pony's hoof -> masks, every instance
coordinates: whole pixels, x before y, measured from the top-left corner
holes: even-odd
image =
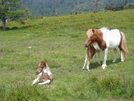
[[[40,83],[38,83],[38,85],[43,85]]]
[[[102,69],[105,69],[105,67],[102,67]]]
[[[88,68],[87,71],[90,71]]]
[[[102,69],[105,69],[107,66],[106,65],[102,65]]]

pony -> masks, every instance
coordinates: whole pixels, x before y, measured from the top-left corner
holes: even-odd
[[[90,59],[91,60],[94,56],[96,60],[96,52],[98,56],[98,63],[101,64],[100,61],[100,54],[101,52],[103,56],[104,54],[103,53],[96,42],[93,42],[93,43],[89,45],[86,49],[86,56],[84,62],[84,64],[82,68],[84,70],[86,66],[86,68],[89,72]],[[116,60],[116,57],[117,49],[114,49],[114,58],[113,62],[117,61]],[[87,37],[88,39],[88,34]]]
[[[86,56],[84,62],[84,64],[82,68],[84,70],[86,66],[88,71],[89,71],[90,60],[91,60],[94,56],[96,60],[96,51],[98,54],[98,63],[101,64],[100,61],[100,50],[96,50],[93,45],[97,43],[95,42],[93,43],[86,48]]]
[[[37,83],[39,84],[37,85],[48,84],[52,81],[52,72],[51,72],[49,67],[47,63],[43,61],[44,62],[40,62],[39,64],[36,72],[37,78],[33,80],[32,85],[33,85],[38,82],[39,82],[41,83]]]
[[[123,32],[122,32],[117,29],[108,30],[106,27],[104,27],[100,29],[89,29],[86,34],[87,36],[87,38],[85,42],[85,48],[86,46],[88,51],[89,49],[91,54],[92,53],[91,57],[92,59],[92,55],[96,54],[92,52],[91,51],[94,46],[94,50],[97,51],[102,51],[103,53],[103,62],[102,67],[104,70],[107,66],[106,62],[107,58],[108,51],[109,49],[113,49],[115,54],[115,57],[113,61],[114,63],[116,60],[116,50],[117,52],[116,48],[118,47],[120,49],[121,55],[121,62],[123,62],[127,60],[127,57],[129,53],[127,48],[126,39],[126,38]],[[86,68],[89,70],[89,67]]]

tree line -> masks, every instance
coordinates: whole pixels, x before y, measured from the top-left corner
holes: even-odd
[[[120,8],[122,6],[127,6],[134,3],[134,0],[21,0],[22,2],[25,6],[25,8],[29,8],[32,15],[35,16],[45,16],[62,15],[71,14],[77,12],[91,12],[96,11],[94,12],[105,10],[110,10],[108,9],[112,10],[112,8],[119,6],[118,8]],[[111,9],[109,8],[112,7]]]
[[[133,3],[134,3],[134,1],[132,0],[97,0],[55,0],[20,0],[0,0],[0,18],[2,22],[3,26],[3,29],[6,30],[6,22],[8,19],[15,20],[22,18],[28,19],[32,12],[32,16],[50,16],[61,15],[70,14],[74,13],[75,14],[79,14],[76,12],[88,12],[93,11],[97,12],[102,9],[108,11],[106,10],[118,11],[116,10],[121,10],[125,8],[130,8],[134,9],[134,4],[130,4]],[[117,2],[115,4],[115,1],[119,1]],[[105,3],[105,7],[104,5]],[[30,13],[28,12],[30,11]]]

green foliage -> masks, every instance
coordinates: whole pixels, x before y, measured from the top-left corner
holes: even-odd
[[[134,9],[134,4],[130,4],[127,8],[128,9]]]
[[[6,23],[7,19],[11,19],[14,20],[19,18],[22,17],[22,14],[23,16],[25,11],[24,10],[20,10],[21,8],[21,2],[20,4],[19,0],[1,0],[0,3],[0,18],[3,23],[3,28],[5,31],[6,27]]]
[[[96,101],[134,101],[134,78],[133,74],[134,68],[133,69],[134,61],[134,47],[134,39],[133,41],[134,29],[133,30],[134,22],[133,18],[134,14],[134,9],[131,10],[127,10],[112,12],[86,13],[82,13],[75,15],[71,15],[51,17],[40,17],[26,20],[12,21],[7,24],[8,30],[6,31],[0,30],[0,80],[3,82],[0,82],[0,101],[58,101]],[[108,66],[104,71],[101,67],[97,62],[91,61],[90,67],[91,71],[82,70],[83,63],[85,58],[85,50],[84,43],[87,29],[91,28],[95,28],[97,29],[102,27],[105,26],[111,29],[116,28],[124,32],[127,39],[127,43],[129,52],[130,52],[129,61],[120,62],[120,52],[118,51],[116,63],[112,63],[113,57],[113,51],[109,51],[107,62]],[[53,80],[51,84],[47,85],[36,85],[31,86],[32,81],[36,78],[35,72],[40,61],[47,61],[48,64],[53,74]],[[2,26],[1,22],[0,26]]]
[[[104,9],[107,11],[107,10],[116,11],[123,10],[124,8],[124,6],[123,5],[117,6],[112,5],[114,4],[107,4]]]
[[[25,8],[29,7],[30,11],[33,15],[34,16],[41,16],[39,15],[46,16],[55,16],[60,15],[73,14],[77,14],[77,12],[91,12],[95,11],[93,12],[103,11],[106,5],[107,4],[111,4],[116,5],[112,8],[115,10],[121,10],[122,6],[121,5],[125,6],[130,4],[134,4],[134,1],[132,0],[98,0],[98,9],[96,9],[95,4],[95,0],[54,0],[56,1],[50,0],[37,0],[39,1],[33,0],[22,0],[22,1],[24,8]]]

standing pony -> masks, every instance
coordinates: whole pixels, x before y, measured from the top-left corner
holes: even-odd
[[[52,74],[49,67],[46,62],[40,62],[36,72],[37,76],[37,77],[34,81],[33,79],[32,85],[36,83],[37,82],[41,82],[37,84],[41,85],[44,84],[49,84],[52,80]]]
[[[89,71],[90,60],[95,56],[96,59],[96,54],[95,54],[97,51],[98,55],[98,63],[101,64],[100,61],[100,52],[102,52],[102,51],[99,46],[97,42],[94,42],[90,44],[86,49],[86,55],[83,67],[82,69],[85,69],[85,66],[88,71]],[[113,62],[117,61],[116,60],[116,54],[117,50],[115,48],[114,50],[114,58]],[[104,27],[102,28],[100,29],[102,29],[106,32],[107,32],[110,30]],[[91,37],[88,33],[90,31],[87,31],[87,36],[86,34],[87,38],[87,39]],[[102,55],[104,55],[103,53]]]
[[[91,60],[94,56],[95,54],[95,60],[96,58],[95,52],[96,53],[97,51],[98,55],[98,63],[101,64],[100,61],[100,50],[96,50],[100,48],[97,48],[98,46],[96,42],[95,42],[91,44],[86,48],[86,55],[83,67],[82,69],[85,69],[85,66],[89,72],[90,59]],[[96,47],[94,47],[95,44]],[[95,50],[95,48],[96,48],[96,49]]]
[[[104,52],[103,61],[102,67],[104,70],[107,66],[106,63],[108,51],[109,49],[113,49],[115,50],[115,54],[116,52],[115,48],[116,49],[118,46],[121,52],[121,60],[123,63],[126,59],[127,60],[128,51],[127,49],[126,40],[125,36],[123,32],[121,32],[117,29],[108,30],[108,29],[104,27],[98,30],[96,29],[89,29],[87,32],[87,36],[88,36],[85,42],[85,47],[87,47],[91,45],[92,44],[94,45],[92,46],[96,49],[94,50],[99,50]],[[116,58],[115,58],[113,62],[117,61],[116,60]],[[94,42],[98,44],[93,44]],[[98,46],[97,47],[97,48],[94,47]],[[116,54],[114,55],[116,56]]]

